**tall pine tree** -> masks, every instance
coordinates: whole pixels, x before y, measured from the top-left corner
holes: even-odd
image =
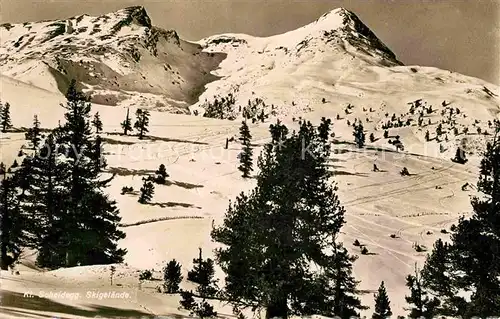
[[[135,128],[139,131],[139,139],[143,140],[144,134],[149,132],[148,128],[149,124],[149,115],[150,117],[149,111],[140,109],[137,109],[136,114],[137,119],[136,120],[134,127]]]
[[[68,219],[67,207],[70,187],[70,167],[66,162],[61,160],[64,156],[58,153],[54,136],[50,134],[35,155],[25,158],[20,170],[16,171],[17,184],[22,190],[19,200],[21,209],[24,215],[34,222],[29,229],[30,238],[29,246],[38,249],[37,264],[42,267],[53,268],[65,266],[70,234],[66,230],[66,226],[73,221]]]
[[[25,134],[25,138],[30,141],[32,145],[35,150],[38,148],[38,144],[40,143],[41,139],[41,134],[40,123],[37,115],[34,115],[33,122],[33,127],[29,128],[27,133]]]
[[[13,263],[20,252],[25,243],[25,235],[23,230],[26,220],[22,217],[17,200],[17,192],[14,180],[11,176],[7,177],[3,177],[0,183],[0,269],[5,270]]]
[[[125,120],[121,123],[121,126],[123,130],[123,134],[126,135],[127,135],[129,131],[132,131],[132,127],[131,120],[129,116],[129,109],[127,109],[127,112]]]
[[[2,111],[1,118],[0,127],[3,133],[5,133],[8,129],[12,128],[12,124],[10,112],[10,105],[7,101],[4,106]]]
[[[415,271],[414,275],[408,275],[406,279],[406,285],[410,291],[410,296],[405,296],[406,302],[411,306],[405,310],[410,310],[409,318],[421,319],[421,317],[426,318],[433,318],[437,313],[437,308],[440,304],[440,302],[437,298],[433,297],[429,297],[428,293],[423,286],[422,279],[419,272],[415,266]]]
[[[90,129],[90,113],[91,109],[90,98],[76,89],[76,81],[72,80],[66,95],[67,100],[65,117],[66,123],[56,130],[58,144],[62,146],[64,153],[65,160],[69,166],[69,183],[65,231],[72,235],[68,238],[68,248],[65,262],[66,266],[115,263],[121,262],[126,251],[117,247],[117,241],[125,237],[124,233],[117,228],[121,219],[115,201],[109,199],[109,196],[104,193],[103,189],[108,186],[110,179],[103,180],[101,175],[93,164],[100,155],[96,147],[96,140]]]
[[[225,294],[235,307],[252,304],[257,308],[266,308],[266,318],[319,314],[327,316],[339,315],[343,316],[356,315],[357,309],[363,309],[357,297],[356,283],[352,277],[351,272],[353,258],[338,241],[337,237],[344,222],[344,209],[340,204],[336,193],[336,186],[328,182],[332,175],[326,164],[330,154],[323,151],[323,142],[315,128],[309,123],[302,123],[299,132],[295,132],[282,143],[282,147],[276,148],[271,144],[266,145],[258,161],[260,171],[257,177],[257,187],[248,194],[241,193],[228,208],[223,225],[212,230],[212,238],[225,246],[216,250],[216,260],[225,273]]]
[[[243,146],[241,153],[239,155],[240,164],[237,168],[241,171],[244,178],[248,178],[253,170],[253,162],[252,158],[253,152],[250,144],[252,137],[248,126],[246,122],[247,121],[243,121],[240,130],[240,136],[239,140],[240,140]]]

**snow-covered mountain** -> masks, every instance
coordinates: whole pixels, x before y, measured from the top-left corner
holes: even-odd
[[[342,8],[326,13],[315,21],[296,30],[269,37],[256,37],[240,34],[227,34],[208,37],[195,43],[182,40],[174,30],[167,31],[154,26],[145,9],[139,5],[97,17],[82,15],[62,20],[0,25],[0,72],[4,75],[53,92],[64,92],[70,79],[75,78],[97,104],[141,107],[186,113],[189,106],[194,110],[215,98],[234,94],[236,105],[246,105],[249,99],[260,98],[268,104],[276,104],[278,114],[287,115],[304,112],[326,97],[331,102],[345,103],[360,98],[365,99],[373,93],[414,95],[420,91],[431,91],[464,94],[478,94],[482,97],[488,97],[481,93],[486,82],[433,68],[405,67],[396,57],[354,13]]]
[[[14,130],[0,134],[0,161],[9,166],[16,160],[20,162],[19,151],[26,143],[23,129],[31,126],[35,114],[44,128],[51,129],[64,120],[62,104],[66,85],[72,77],[93,97],[92,112],[100,112],[103,124],[102,136],[109,173],[117,174],[108,190],[110,197],[116,200],[126,238],[118,243],[128,250],[124,264],[116,265],[116,283],[111,287],[109,266],[100,265],[44,271],[35,267],[33,255],[22,255],[19,276],[2,272],[2,310],[7,318],[54,316],[68,318],[117,315],[140,317],[188,315],[178,308],[178,296],[157,292],[158,281],[138,283],[138,272],[154,268],[154,278],[162,278],[161,270],[165,262],[174,258],[182,264],[182,272],[185,277],[201,247],[206,258],[219,246],[209,238],[213,223],[222,224],[229,200],[254,187],[255,179],[243,179],[237,169],[241,147],[237,139],[225,148],[226,139],[239,135],[240,121],[170,113],[202,113],[210,101],[233,96],[232,111],[237,119],[242,115],[239,107],[258,100],[269,117],[262,123],[249,121],[256,159],[264,143],[270,140],[269,125],[279,119],[291,129],[297,128],[297,118],[310,119],[315,126],[323,116],[332,119],[335,139],[332,163],[340,201],[346,207],[346,221],[341,238],[347,249],[361,258],[354,263],[354,276],[359,280],[363,303],[370,307],[363,315],[370,315],[373,310],[373,294],[383,279],[387,287],[394,316],[405,314],[405,277],[424,261],[427,253],[414,250],[415,242],[430,249],[437,238],[449,238],[448,228],[461,216],[470,212],[470,195],[479,195],[472,187],[462,190],[464,183],[476,184],[479,155],[492,131],[490,122],[500,118],[500,87],[479,79],[432,67],[404,66],[396,57],[355,14],[344,9],[335,9],[311,23],[296,30],[268,37],[233,34],[214,35],[194,43],[180,39],[175,32],[155,28],[143,7],[132,7],[98,17],[84,15],[64,20],[2,25],[0,29],[0,101],[10,103]],[[24,302],[26,289],[63,289],[83,295],[90,290],[126,290],[134,294],[134,300],[37,298],[35,302]],[[161,163],[166,165],[169,176],[166,185],[157,185],[152,204],[139,205],[136,193],[122,194],[123,186],[140,189],[146,176],[156,171]],[[151,108],[150,126],[147,137],[141,141],[135,135],[123,136],[119,124],[125,117],[127,105],[132,116],[136,108]],[[368,144],[362,150],[353,144],[353,122],[362,120]],[[458,144],[466,150],[469,161],[463,165],[451,162]],[[211,300],[222,316],[232,313],[228,306]],[[352,242],[357,239],[372,253],[364,256]],[[391,142],[397,135],[406,148],[398,152]],[[194,289],[194,285],[184,279],[182,289]],[[411,176],[400,176],[402,167],[408,168]],[[372,172],[373,164],[377,164],[381,171]],[[217,278],[224,279],[221,270],[217,269]],[[443,134],[436,135],[439,125]]]
[[[50,91],[65,92],[70,79],[75,78],[92,96],[95,103],[109,105],[152,105],[158,109],[173,109],[180,112],[195,101],[206,83],[216,78],[209,73],[222,61],[223,56],[204,53],[199,45],[184,41],[172,30],[167,31],[153,26],[149,17],[143,7],[131,7],[98,17],[83,15],[63,20],[35,22],[28,22],[21,24],[3,24],[0,28],[0,70],[2,74]]]

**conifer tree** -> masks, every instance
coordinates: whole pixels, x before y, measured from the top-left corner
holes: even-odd
[[[148,128],[149,124],[149,118],[150,114],[148,110],[137,109],[136,113],[136,117],[137,117],[136,121],[134,124],[134,128],[136,128],[139,132],[139,139],[143,140],[144,134],[149,132]]]
[[[439,136],[443,133],[442,130],[442,124],[440,123],[436,129],[436,133],[438,137]]]
[[[378,290],[377,294],[374,295],[375,301],[375,311],[372,316],[372,319],[384,319],[389,318],[392,314],[390,303],[384,283],[384,281],[382,281]]]
[[[102,131],[103,127],[103,124],[100,118],[99,112],[96,112],[92,120],[92,125],[93,125],[95,129],[97,134],[98,134]]]
[[[125,119],[121,124],[122,129],[124,130],[123,133],[125,135],[127,135],[129,131],[132,131],[132,127],[131,120],[129,116],[129,109],[127,109],[127,114]]]
[[[1,101],[0,102],[0,123],[2,122],[3,114],[4,105],[3,105]]]
[[[240,136],[239,140],[240,140],[243,146],[241,153],[239,154],[240,166],[237,167],[242,173],[243,178],[248,178],[253,170],[253,158],[252,160],[253,151],[250,144],[252,137],[248,126],[246,122],[247,121],[243,121],[240,130]]]
[[[456,272],[456,288],[472,293],[471,299],[467,306],[467,315],[484,317],[497,315],[500,311],[500,294],[494,294],[493,291],[500,291],[500,226],[498,222],[498,213],[500,209],[500,134],[497,133],[487,147],[480,165],[480,174],[477,189],[484,194],[483,198],[474,197],[471,201],[473,213],[469,219],[460,218],[456,231],[452,233],[451,251],[453,268]]]
[[[155,178],[155,182],[159,184],[165,184],[166,182],[166,178],[169,176],[167,172],[166,173],[166,168],[164,164],[160,164],[159,168],[158,169],[155,173],[156,174]]]
[[[138,200],[139,203],[144,204],[149,203],[153,197],[154,191],[154,186],[152,182],[146,179],[144,179],[144,181],[143,185],[140,190],[140,196]]]
[[[464,164],[468,161],[466,157],[465,151],[464,151],[459,147],[458,147],[454,158],[453,161],[457,163]]]
[[[205,260],[202,257],[202,250],[203,249],[199,248],[199,257],[192,260],[194,265],[192,270],[188,272],[188,280],[199,284],[197,290],[201,297],[207,297],[215,295],[217,290],[216,285],[217,280],[214,279],[215,273],[214,265],[214,261],[209,258]]]
[[[100,156],[96,148],[96,141],[90,130],[90,113],[91,109],[90,98],[77,90],[76,81],[72,79],[66,95],[67,102],[65,106],[66,111],[65,115],[66,123],[55,130],[57,141],[64,151],[65,161],[69,167],[70,178],[64,228],[68,235],[68,242],[65,261],[65,266],[118,263],[122,261],[126,250],[117,248],[117,241],[125,237],[124,233],[117,229],[120,220],[119,213],[115,201],[110,200],[103,190],[108,185],[112,178],[103,180],[101,175],[92,164]]]
[[[322,116],[320,125],[318,127],[318,137],[324,141],[326,144],[328,141],[332,123],[331,119],[326,119],[324,116],[323,118]]]
[[[483,318],[500,313],[500,295],[493,292],[500,290],[500,228],[496,221],[500,206],[500,138],[498,132],[488,145],[480,166],[480,175],[477,189],[485,195],[481,198],[474,197],[471,202],[473,209],[473,215],[467,219],[462,217],[457,225],[452,228],[451,243],[445,244],[439,240],[434,244],[434,249],[427,259],[422,272],[423,286],[426,288],[442,302],[442,307],[438,308],[438,313],[443,315],[468,318],[476,316]],[[465,293],[471,297],[466,299],[462,297]]]
[[[0,162],[0,174],[4,179],[6,178],[5,173],[6,175],[6,167],[4,163],[2,162]]]
[[[271,136],[272,142],[273,144],[278,143],[285,138],[288,133],[288,130],[285,125],[281,124],[280,120],[278,119],[276,123],[277,124],[271,124],[269,128],[269,129]]]
[[[410,290],[410,295],[405,297],[406,302],[412,307],[405,309],[410,311],[409,318],[433,318],[436,314],[436,309],[440,304],[439,299],[429,297],[427,292],[423,286],[422,279],[416,267],[414,275],[408,275],[406,279],[406,285]]]
[[[353,135],[355,138],[355,142],[359,148],[362,148],[365,144],[365,135],[363,126],[361,122],[358,122],[360,123],[356,125],[354,129]]]
[[[25,243],[24,228],[26,219],[23,218],[19,209],[17,198],[17,192],[13,177],[4,177],[0,182],[0,269],[4,270],[8,270],[8,267],[12,265]],[[14,258],[8,255],[8,253],[14,254]]]
[[[302,122],[299,131],[286,138],[279,149],[270,144],[266,145],[258,161],[259,171],[256,188],[247,194],[241,193],[228,207],[223,226],[213,229],[211,237],[225,247],[216,250],[216,260],[226,274],[224,295],[236,307],[250,303],[266,309],[266,318],[286,318],[292,315],[306,315],[318,314],[326,316],[343,315],[356,315],[356,310],[363,309],[357,297],[356,282],[352,276],[352,264],[354,257],[349,255],[337,238],[344,221],[344,208],[340,205],[336,192],[337,188],[329,181],[332,174],[326,166],[330,153],[324,150],[322,140],[311,123]],[[322,271],[311,270],[311,264]]]
[[[33,126],[29,129],[25,136],[27,140],[30,140],[35,150],[38,148],[38,144],[39,144],[41,140],[41,136],[40,123],[37,115],[34,115],[33,124]]]
[[[164,281],[165,292],[168,293],[177,293],[179,290],[179,284],[180,284],[182,280],[181,269],[181,265],[174,259],[172,259],[163,270],[164,274]]]
[[[428,130],[427,130],[425,134],[425,139],[426,141],[430,141],[430,134]]]
[[[98,135],[96,135],[94,143],[93,141],[92,146],[93,152],[92,152],[88,155],[92,162],[92,166],[96,173],[100,173],[107,165],[106,161],[104,157],[103,144],[102,138]]]
[[[5,133],[8,129],[12,128],[12,125],[10,113],[10,105],[7,101],[4,106],[2,111],[1,118],[0,126],[3,133]]]
[[[444,242],[439,238],[434,244],[433,250],[426,260],[421,272],[422,282],[422,288],[424,289],[434,296],[438,296],[441,302],[440,308],[436,308],[436,313],[442,315],[447,315],[451,316],[463,313],[466,302],[464,298],[458,295],[458,290],[453,282],[454,280],[450,275],[453,273],[450,253],[451,251],[451,247],[448,243]]]
[[[183,308],[190,311],[190,315],[195,316],[201,319],[208,318],[217,317],[217,312],[215,312],[213,306],[207,303],[204,297],[200,302],[196,302],[193,297],[193,293],[188,291],[181,291],[181,298],[180,303]]]
[[[70,183],[70,166],[63,161],[58,160],[59,156],[56,147],[54,136],[50,134],[35,156],[25,158],[20,170],[15,173],[16,183],[22,190],[19,200],[20,207],[24,215],[29,216],[30,220],[34,221],[33,226],[29,231],[30,235],[29,246],[38,249],[37,262],[40,267],[55,268],[66,265],[66,252],[69,248],[68,234],[64,229],[71,221],[67,220],[67,212]]]

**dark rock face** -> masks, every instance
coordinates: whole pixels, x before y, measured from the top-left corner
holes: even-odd
[[[342,9],[338,14],[343,17],[344,26],[343,31],[346,31],[350,35],[347,40],[349,40],[352,45],[364,47],[370,47],[376,49],[385,58],[392,61],[399,66],[404,64],[398,61],[396,55],[373,33],[359,18],[356,14],[346,9]],[[357,33],[361,36],[357,37],[356,38],[353,34],[353,32]]]
[[[129,14],[129,16],[135,24],[146,27],[151,28],[152,26],[151,20],[146,11],[144,7],[140,6],[132,6],[134,7],[129,7],[125,9]]]

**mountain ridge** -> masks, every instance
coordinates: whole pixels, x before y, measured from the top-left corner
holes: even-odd
[[[64,19],[16,24],[3,24],[0,28],[1,43],[0,56],[0,70],[2,74],[61,94],[65,91],[70,78],[75,78],[82,89],[91,95],[94,103],[126,107],[134,105],[171,112],[188,114],[195,109],[199,115],[206,101],[212,101],[218,96],[236,95],[236,103],[245,104],[250,97],[251,85],[257,87],[263,85],[258,81],[267,83],[280,83],[291,73],[302,73],[316,82],[313,89],[344,82],[355,74],[365,74],[377,79],[370,67],[392,68],[405,66],[395,55],[361,20],[356,14],[344,8],[337,8],[327,12],[314,21],[295,30],[267,37],[255,37],[250,35],[229,33],[211,36],[195,42],[181,39],[175,30],[166,30],[154,26],[144,6],[131,6],[110,13],[95,17],[85,14]],[[322,75],[310,71],[313,65],[323,65],[323,71],[332,74],[331,80],[323,79]],[[261,94],[260,98],[278,103],[274,97]],[[327,88],[325,94],[343,95]],[[239,66],[235,68],[224,68],[231,64]],[[312,102],[306,99],[303,104],[308,105]],[[414,74],[413,80],[423,75]],[[287,99],[285,104],[289,104],[292,99]],[[288,89],[283,83],[282,90]]]

